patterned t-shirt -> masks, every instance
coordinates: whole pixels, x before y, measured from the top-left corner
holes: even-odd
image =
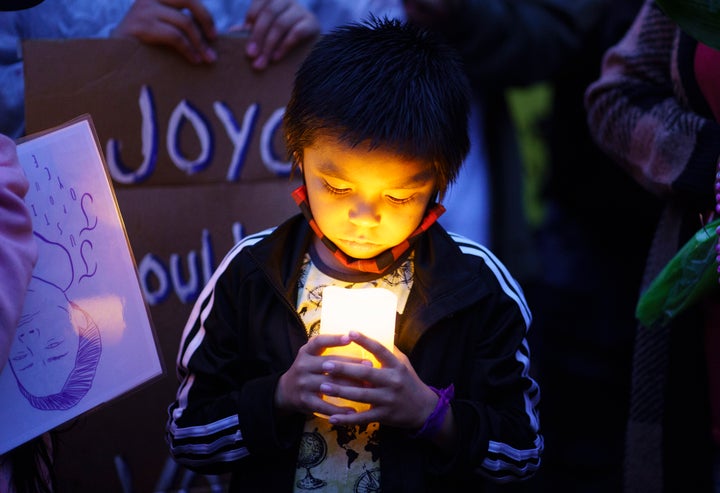
[[[351,492],[355,493],[380,492],[380,468],[378,450],[378,423],[352,427],[331,425],[325,417],[309,416],[306,422],[299,452],[294,491],[299,493],[314,490],[333,493]],[[358,288],[381,287],[391,291],[398,296],[398,313],[403,313],[413,282],[413,268],[412,255],[393,271],[382,277],[368,281],[354,282],[340,280],[321,271],[311,259],[310,255],[306,255],[299,280],[297,310],[304,322],[309,338],[317,335],[319,330],[323,288],[330,285],[354,289]]]

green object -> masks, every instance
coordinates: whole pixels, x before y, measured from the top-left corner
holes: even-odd
[[[528,87],[516,88],[509,88],[506,92],[507,99],[517,134],[523,168],[523,201],[525,214],[531,227],[536,227],[542,224],[545,213],[545,205],[542,193],[543,186],[549,171],[548,166],[549,152],[546,140],[542,134],[541,123],[552,112],[553,89],[549,83],[543,82]]]
[[[653,281],[639,299],[636,309],[636,317],[646,327],[665,326],[673,318],[700,299],[710,293],[717,291],[719,295],[718,270],[716,245],[719,239],[715,229],[720,225],[720,219],[716,219],[701,229],[686,243]]]
[[[656,0],[656,2],[667,16],[674,20],[685,32],[693,37],[697,40],[715,49],[720,49],[720,0]]]

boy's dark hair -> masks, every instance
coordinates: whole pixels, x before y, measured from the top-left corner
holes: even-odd
[[[296,73],[293,90],[283,119],[288,153],[295,167],[302,163],[304,148],[312,145],[319,134],[330,135],[353,147],[361,144],[391,150],[408,158],[432,164],[435,169],[440,197],[456,177],[469,148],[468,126],[469,108],[469,86],[457,53],[433,32],[396,20],[370,17],[367,21],[340,26],[319,39]]]

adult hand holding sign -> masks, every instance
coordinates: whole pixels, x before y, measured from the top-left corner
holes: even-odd
[[[169,46],[175,49],[191,62],[196,63],[205,62],[210,63],[214,61],[216,56],[209,44],[216,36],[213,18],[200,0],[138,0],[133,2],[124,18],[111,33],[111,37],[134,37],[145,43]]]
[[[244,28],[250,31],[246,50],[246,54],[252,61],[251,65],[254,69],[262,70],[271,62],[279,61],[294,47],[318,35],[320,31],[320,25],[316,15],[294,0],[253,0],[247,13]]]
[[[213,63],[218,55],[211,45],[217,35],[214,19],[201,0],[135,0],[123,19],[112,32],[112,37],[134,37],[145,43],[168,46],[176,50],[191,63]],[[230,31],[246,31],[249,36],[246,51],[254,69],[263,70],[272,61],[278,61],[293,47],[317,35],[320,31],[320,25],[315,15],[294,0],[253,0],[243,22],[238,22]]]

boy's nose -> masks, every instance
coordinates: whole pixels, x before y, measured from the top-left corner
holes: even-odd
[[[349,218],[351,222],[359,226],[369,227],[377,225],[380,221],[381,217],[377,207],[375,207],[372,203],[365,201],[358,201],[351,209],[349,213]]]

